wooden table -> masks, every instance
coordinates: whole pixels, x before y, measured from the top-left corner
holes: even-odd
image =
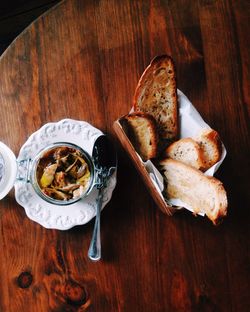
[[[249,33],[250,6],[248,1],[126,1],[104,0],[98,1],[68,0],[58,5],[33,23],[13,42],[0,59],[0,140],[10,146],[16,155],[28,136],[47,122],[60,120],[66,117],[87,121],[113,136],[119,158],[118,183],[111,202],[105,208],[102,215],[102,236],[103,258],[98,264],[88,260],[87,252],[92,233],[94,222],[65,231],[48,230],[27,218],[23,208],[16,203],[13,191],[0,202],[0,311],[96,311],[107,312],[124,311],[128,312],[187,311],[249,311],[250,306],[249,201],[249,103],[250,64]],[[153,57],[165,53],[170,54],[176,63],[178,86],[189,98],[210,126],[218,130],[228,150],[228,155],[217,175],[224,183],[229,199],[229,215],[222,225],[215,227],[206,218],[196,217],[184,211],[171,217],[164,215],[156,206],[131,162],[113,134],[112,125],[115,120],[129,111],[134,91],[140,75]]]

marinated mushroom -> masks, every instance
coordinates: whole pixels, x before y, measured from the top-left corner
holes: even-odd
[[[82,195],[89,185],[90,179],[90,173],[88,165],[83,155],[79,150],[66,146],[60,146],[52,149],[43,154],[38,163],[36,172],[37,180],[42,192],[46,195],[54,199],[66,201],[64,200],[76,199]]]

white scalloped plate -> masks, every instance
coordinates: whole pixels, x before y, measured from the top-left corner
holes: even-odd
[[[15,186],[15,196],[18,203],[24,208],[28,218],[38,223],[46,228],[62,230],[66,230],[78,225],[82,225],[88,223],[96,214],[96,207],[97,191],[95,187],[88,196],[73,204],[62,206],[51,204],[39,197],[30,183],[20,181],[16,181]],[[18,156],[17,161],[25,159],[32,159],[44,148],[52,143],[61,142],[67,142],[75,144],[79,146],[91,155],[95,140],[103,133],[86,122],[69,119],[64,119],[58,122],[50,123],[46,124],[30,136],[21,149]],[[102,209],[109,202],[116,184],[116,171],[109,180],[108,186],[104,191],[103,202]]]

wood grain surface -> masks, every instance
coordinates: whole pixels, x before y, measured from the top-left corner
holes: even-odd
[[[59,3],[59,0],[11,0],[5,1],[5,0],[0,2],[0,55],[17,36],[19,34],[35,19],[39,16],[57,3]]]
[[[146,312],[175,311],[250,311],[250,260],[249,247],[250,221],[249,200],[249,104],[250,64],[249,32],[250,8],[249,1],[225,1],[219,0],[183,1],[74,0],[69,0],[61,3],[30,25],[10,46],[0,58],[0,140],[10,146],[16,155],[28,136],[47,122],[60,120],[65,117],[87,121],[111,135],[118,152],[119,159],[118,182],[111,201],[102,212],[102,238],[103,260],[97,263],[89,262],[87,255],[94,222],[65,231],[48,230],[28,219],[23,208],[16,203],[13,191],[0,202],[0,311],[9,312],[49,311]],[[228,150],[228,155],[217,175],[224,183],[229,198],[229,213],[223,224],[215,228],[206,218],[194,217],[188,212],[180,212],[171,217],[163,214],[153,201],[132,163],[118,142],[112,130],[112,123],[130,110],[133,94],[140,75],[153,57],[166,52],[173,57],[177,69],[178,88],[186,94],[209,125],[219,132]]]

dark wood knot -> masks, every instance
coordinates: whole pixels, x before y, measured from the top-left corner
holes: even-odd
[[[33,280],[33,277],[31,273],[29,272],[23,272],[18,276],[17,281],[17,283],[20,288],[28,288],[31,284]]]
[[[64,296],[67,303],[72,305],[79,306],[84,305],[88,300],[87,292],[86,292],[85,288],[76,282],[71,280],[69,281],[67,281],[64,287]]]

